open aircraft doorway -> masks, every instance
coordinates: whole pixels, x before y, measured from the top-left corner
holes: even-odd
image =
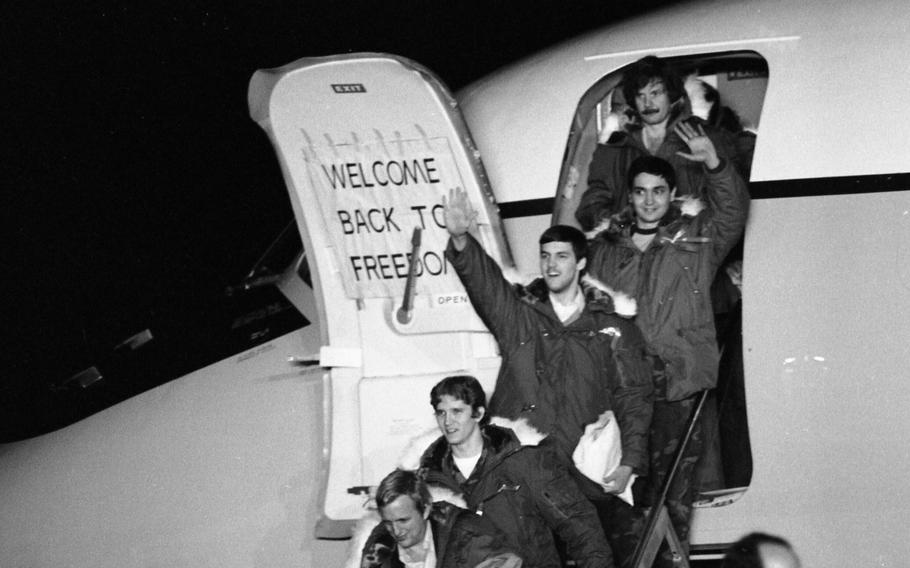
[[[732,503],[746,491],[751,480],[753,468],[747,419],[742,351],[742,298],[743,240],[728,254],[711,289],[718,343],[722,353],[718,383],[707,399],[703,415],[706,426],[706,454],[700,462],[696,476],[699,494],[696,506],[709,507]],[[759,127],[762,105],[768,81],[768,65],[759,54],[748,50],[729,53],[668,58],[663,59],[684,82],[685,96],[679,100],[678,117],[695,116],[725,139],[730,156],[741,176],[748,181]],[[553,223],[574,225],[593,236],[594,222],[590,214],[578,211],[585,194],[597,186],[599,172],[591,172],[592,157],[598,145],[609,143],[619,132],[638,128],[639,116],[623,94],[622,81],[625,67],[603,77],[588,90],[579,102],[569,134],[554,207]]]

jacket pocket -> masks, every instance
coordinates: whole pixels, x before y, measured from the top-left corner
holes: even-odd
[[[671,347],[672,355],[665,359],[670,368],[670,379],[667,390],[667,400],[681,400],[700,390],[715,387],[719,363],[719,356],[713,323],[708,322],[678,330],[678,336]]]

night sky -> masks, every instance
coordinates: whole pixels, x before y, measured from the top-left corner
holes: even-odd
[[[302,57],[362,51],[396,53],[428,66],[454,91],[503,65],[558,41],[667,3],[661,0],[628,2],[602,1],[338,2],[49,2],[29,0],[0,3],[0,52],[2,76],[0,186],[2,193],[2,358],[0,362],[0,443],[48,432],[221,357],[215,329],[231,327],[224,309],[226,287],[238,284],[293,215],[275,155],[263,131],[249,117],[246,99],[248,82],[255,69],[281,66]],[[136,355],[113,351],[125,337],[149,328],[156,339]],[[101,368],[105,379],[85,389],[61,386],[68,377],[92,365]]]

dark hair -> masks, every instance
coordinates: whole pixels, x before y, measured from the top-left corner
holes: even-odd
[[[671,69],[658,57],[651,55],[643,58],[633,63],[624,71],[622,85],[623,94],[627,103],[635,109],[634,102],[639,91],[655,80],[663,82],[668,94],[671,103],[675,103],[683,98],[685,93],[683,80],[678,73]]]
[[[472,414],[476,417],[481,407],[485,409],[487,405],[485,392],[477,379],[469,375],[456,375],[445,378],[433,387],[430,394],[430,401],[434,410],[440,402],[442,397],[448,395],[469,405],[472,410]],[[485,414],[481,420],[481,424],[485,424],[490,417]]]
[[[737,113],[732,109],[722,104],[718,90],[708,83],[700,80],[703,87],[703,96],[706,102],[712,104],[706,121],[709,125],[729,131],[735,134],[740,132],[744,129],[741,121]]]
[[[710,124],[714,124],[713,116],[716,120],[717,111],[720,107],[720,95],[718,90],[712,85],[703,80],[699,79],[698,81],[702,87],[703,91],[703,97],[706,103],[711,104],[711,109],[707,118],[706,119]]]
[[[587,240],[583,232],[576,228],[568,225],[553,225],[544,231],[539,238],[539,245],[543,245],[552,242],[566,242],[571,244],[576,258],[576,262],[586,259],[588,250]]]
[[[738,134],[744,130],[741,119],[734,110],[726,106],[713,107],[709,113],[710,125],[724,129],[734,134]]]
[[[627,183],[630,193],[634,185],[634,180],[640,173],[645,173],[661,177],[665,180],[671,190],[676,187],[676,179],[674,170],[672,165],[664,159],[655,156],[645,155],[637,158],[631,163],[627,174]]]
[[[780,537],[760,532],[753,532],[745,536],[730,546],[724,556],[722,564],[722,568],[762,568],[762,561],[759,549],[760,545],[765,544],[769,544],[782,546],[792,551],[792,547],[789,542]]]
[[[413,500],[419,513],[423,514],[432,503],[432,499],[425,480],[415,471],[396,469],[382,480],[377,488],[375,500],[378,508],[381,509],[402,496],[408,496]]]

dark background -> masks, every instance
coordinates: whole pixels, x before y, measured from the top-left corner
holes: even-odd
[[[249,117],[246,99],[248,82],[255,69],[281,66],[302,57],[361,51],[386,52],[406,56],[432,69],[453,91],[509,62],[569,37],[666,4],[667,0],[597,1],[330,2],[32,2],[0,2],[0,48],[2,87],[0,98],[0,190],[2,194],[2,337],[0,365],[0,443],[51,431],[228,354],[232,322],[240,315],[279,301],[262,291],[242,297],[225,295],[226,289],[239,283],[293,215],[278,164],[265,134]],[[123,339],[148,328],[156,339],[139,350],[114,349]],[[65,380],[94,364],[104,378],[84,389]],[[288,316],[271,331],[304,324],[298,316]]]

